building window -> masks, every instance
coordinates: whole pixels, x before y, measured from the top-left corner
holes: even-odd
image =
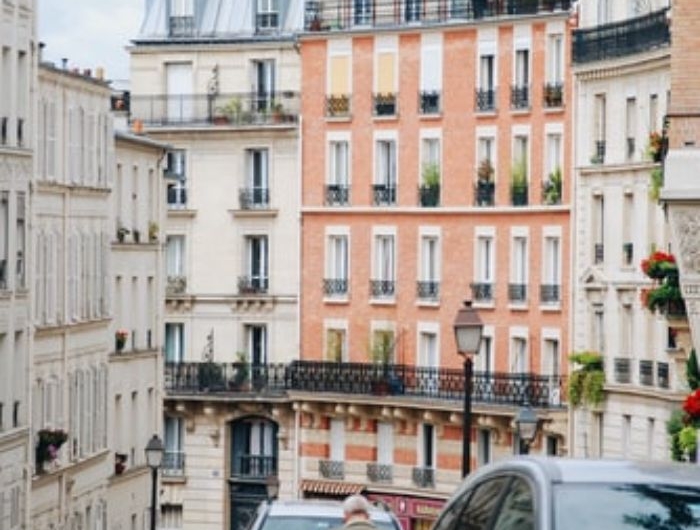
[[[623,415],[622,418],[621,448],[622,456],[625,458],[629,458],[631,455],[631,430],[632,424],[630,415]]]
[[[277,28],[279,25],[279,11],[278,0],[257,0],[256,25],[257,30],[260,31],[268,30]]]
[[[491,461],[491,431],[487,429],[479,429],[477,432],[477,464],[479,467],[487,464]]]
[[[268,239],[266,235],[245,236],[245,274],[239,278],[239,292],[243,294],[254,293],[266,293],[269,287],[268,268]]]
[[[658,131],[658,114],[659,110],[658,99],[658,94],[651,94],[649,97],[649,133],[653,132]]]
[[[395,294],[395,243],[394,236],[390,234],[380,234],[374,236],[374,253],[373,274],[370,287],[370,293],[372,298],[377,298],[388,297],[393,298]]]
[[[349,142],[345,140],[339,140],[329,142],[329,161],[326,199],[326,203],[330,205],[346,205],[349,201]]]
[[[597,164],[601,164],[605,162],[606,148],[606,122],[607,118],[606,99],[606,94],[596,94],[594,102],[594,129],[593,133],[594,143],[594,150],[591,162]]]
[[[385,364],[393,362],[395,349],[395,338],[393,330],[389,329],[374,329],[372,332],[371,344],[372,350],[372,362]]]
[[[166,363],[179,363],[183,361],[184,357],[184,324],[180,323],[165,323],[165,359]]]
[[[612,0],[597,0],[597,25],[602,25],[607,23],[611,21],[612,13]]]
[[[367,25],[371,24],[372,20],[372,10],[373,0],[354,0],[354,23],[357,25]]]
[[[511,281],[508,288],[510,302],[523,303],[527,301],[528,267],[528,241],[526,237],[520,236],[515,236],[512,241],[511,276]]]
[[[475,366],[476,370],[488,374],[494,371],[494,362],[493,339],[492,335],[484,334],[481,340],[478,357],[477,355],[475,359]]]
[[[598,265],[603,264],[605,256],[604,249],[605,215],[605,204],[603,195],[594,196],[592,200],[593,213],[591,221],[592,223],[593,247],[593,262]]]
[[[623,220],[622,227],[622,265],[628,267],[634,265],[634,253],[633,232],[635,231],[634,220],[634,196],[631,192],[624,195],[622,207],[622,216]]]
[[[16,207],[17,211],[16,224],[16,287],[22,289],[26,287],[26,236],[26,195],[22,192],[18,192],[16,197],[17,201]]]
[[[630,304],[622,304],[620,311],[621,324],[620,327],[620,355],[626,358],[630,358],[633,350],[632,347],[634,343],[634,318],[633,309]]]
[[[377,422],[377,463],[384,465],[393,465],[394,439],[394,427],[392,423],[384,422]]]
[[[404,0],[404,6],[405,22],[411,22],[420,21],[422,13],[422,0]]]
[[[192,63],[166,63],[167,120],[168,124],[189,123],[193,117],[193,90],[194,84],[193,67]],[[174,36],[182,36],[191,35],[194,31],[194,20],[192,16],[176,16],[170,18],[172,36],[174,31],[179,34]]]
[[[527,373],[529,370],[529,359],[527,338],[523,337],[512,337],[511,342],[511,350],[510,373],[517,374]]]
[[[345,329],[333,328],[326,329],[326,351],[325,360],[332,362],[343,362],[347,361],[347,332]]]
[[[253,324],[245,326],[245,333],[247,349],[247,357],[252,365],[265,365],[267,362],[268,343],[267,332],[267,326],[263,324]]]
[[[184,422],[182,418],[171,416],[166,416],[164,428],[164,441],[165,451],[163,455],[163,473],[167,475],[181,475],[184,471]]]
[[[166,238],[166,273],[167,277],[166,292],[167,295],[176,295],[186,293],[185,253],[185,236],[179,235],[168,235]]]
[[[275,60],[254,60],[253,63],[253,112],[265,112],[270,110],[275,96]]]
[[[589,343],[593,345],[593,351],[597,351],[599,354],[603,355],[605,351],[605,342],[604,338],[606,330],[605,327],[605,316],[603,306],[598,304],[595,304],[592,309],[591,330],[591,335]]]
[[[419,463],[422,468],[435,469],[435,454],[436,442],[434,425],[425,423],[421,425],[419,440],[420,445],[419,450]]]
[[[635,159],[636,149],[636,137],[637,133],[636,116],[637,111],[636,98],[630,96],[626,101],[626,120],[625,124],[626,128],[626,144],[625,148],[627,161]]]
[[[345,50],[341,53],[330,51],[331,55],[329,61],[328,76],[328,93],[326,103],[326,115],[330,117],[347,117],[350,113],[350,98],[351,92],[350,71],[351,57],[349,51]]]
[[[529,159],[529,138],[525,135],[517,135],[514,137],[511,176],[511,198],[513,206],[523,206],[528,204]]]
[[[481,55],[479,59],[479,83],[476,96],[476,107],[477,111],[493,111],[496,107],[495,80],[495,57],[491,54],[486,55]]]
[[[530,105],[530,88],[529,84],[530,78],[530,51],[525,49],[516,50],[515,61],[515,77],[513,86],[511,92],[511,107],[514,109],[527,109]]]
[[[560,238],[556,236],[548,236],[544,238],[543,274],[540,301],[544,304],[559,303],[561,299],[561,249]]]
[[[437,37],[426,33],[421,36],[421,73],[419,95],[419,112],[422,114],[436,114],[441,112],[442,67],[442,41],[437,39]]]
[[[186,181],[186,155],[184,150],[167,151],[166,160],[166,165],[163,173],[167,183],[167,202],[169,208],[174,209],[185,208],[187,204]]]
[[[472,285],[472,296],[474,301],[479,302],[492,302],[494,295],[493,289],[494,277],[494,267],[495,263],[494,254],[494,237],[487,235],[478,235],[476,243],[476,275],[474,283]]]
[[[239,191],[240,205],[241,209],[262,208],[267,208],[269,204],[269,153],[267,149],[249,149],[247,152],[247,178],[246,186]]]
[[[160,512],[161,519],[160,524],[162,528],[170,530],[178,530],[183,528],[183,507],[179,504],[173,504],[161,503]]]
[[[394,140],[378,140],[376,143],[376,164],[375,179],[373,188],[374,202],[375,205],[391,205],[396,203],[396,184],[397,180],[396,169],[396,144]]]
[[[349,268],[348,239],[347,235],[334,234],[329,236],[327,240],[326,257],[326,276],[324,279],[324,296],[347,296],[349,284],[348,280],[349,272]]]
[[[330,460],[337,462],[345,462],[345,420],[338,418],[332,418],[330,424]]]
[[[437,300],[440,294],[439,289],[440,285],[439,268],[439,239],[435,236],[422,235],[421,238],[420,278],[418,282],[417,293],[419,299],[426,300]]]

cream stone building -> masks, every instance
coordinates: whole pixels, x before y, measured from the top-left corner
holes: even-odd
[[[2,3],[0,14],[0,528],[14,530],[28,527],[29,479],[31,475],[30,389],[29,374],[30,364],[30,306],[27,262],[28,246],[28,211],[29,192],[33,169],[33,112],[31,95],[35,89],[37,50],[35,22],[35,2],[31,0],[9,0]]]
[[[573,274],[574,280],[572,352],[593,351],[603,355],[605,382],[603,404],[570,408],[571,454],[586,457],[620,457],[660,460],[670,460],[666,423],[684,388],[686,355],[675,338],[683,326],[647,309],[641,295],[652,284],[639,265],[654,249],[669,250],[668,232],[653,176],[661,172],[661,154],[650,149],[652,134],[661,138],[668,105],[670,81],[670,11],[665,0],[625,5],[620,2],[579,1],[578,26],[573,35],[573,70],[576,83],[575,113],[576,179]]]

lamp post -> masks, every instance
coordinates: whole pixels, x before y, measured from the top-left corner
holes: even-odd
[[[471,455],[471,402],[473,371],[472,354],[478,354],[483,328],[483,324],[477,312],[472,306],[471,300],[466,300],[457,313],[453,326],[458,353],[464,356],[464,403],[463,426],[462,455],[462,476],[466,477],[470,471]]]
[[[527,403],[520,409],[515,420],[516,430],[518,437],[518,454],[528,454],[530,445],[534,440],[537,433],[538,421],[537,415],[530,405]]]
[[[158,435],[154,434],[145,447],[145,452],[147,464],[151,469],[151,476],[152,480],[150,516],[150,530],[156,530],[156,501],[158,470],[161,465],[164,451],[164,447],[162,442]]]

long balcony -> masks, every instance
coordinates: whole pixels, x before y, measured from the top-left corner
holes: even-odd
[[[250,294],[266,294],[268,290],[268,277],[244,275],[238,278],[238,292],[243,295]]]
[[[330,393],[363,396],[373,399],[378,395],[387,395],[416,399],[442,400],[457,406],[464,401],[464,374],[462,369],[418,367],[413,365],[364,363],[341,363],[326,361],[294,361],[287,364],[207,363],[165,363],[165,389],[169,396],[219,395],[227,396],[259,394],[281,396],[289,392]],[[525,403],[540,408],[560,408],[565,382],[564,377],[529,373],[474,372],[471,399],[476,403],[509,406],[520,406]],[[212,365],[205,371],[199,369],[206,364]],[[206,385],[202,384],[202,375],[206,375]]]
[[[432,25],[442,23],[457,22],[505,16],[541,14],[569,11],[571,0],[512,0],[506,1],[477,0],[467,1],[423,0],[418,8],[402,0],[375,0],[367,2],[353,2],[349,0],[306,1],[305,26],[306,31],[341,31],[359,27],[394,27],[406,25]]]
[[[298,93],[292,91],[272,92],[233,93],[213,95],[209,94],[155,95],[130,95],[130,121],[139,120],[146,126],[152,127],[185,126],[226,126],[231,127],[296,126],[300,103]]]
[[[669,22],[666,8],[643,16],[590,28],[577,29],[573,33],[573,63],[581,64],[632,55],[670,44],[671,40]]]
[[[232,465],[232,476],[236,477],[263,478],[277,473],[277,457],[273,455],[256,455],[243,453],[234,455]]]

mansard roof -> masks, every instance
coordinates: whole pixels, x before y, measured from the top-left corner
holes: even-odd
[[[206,40],[274,40],[290,38],[304,29],[304,0],[272,0],[271,4],[277,8],[274,24],[270,23],[269,13],[257,13],[258,0],[146,0],[145,15],[138,36],[134,39],[135,43],[154,41],[172,43]],[[182,11],[176,12],[176,3],[181,9],[184,4],[191,10],[187,16],[181,16]]]

